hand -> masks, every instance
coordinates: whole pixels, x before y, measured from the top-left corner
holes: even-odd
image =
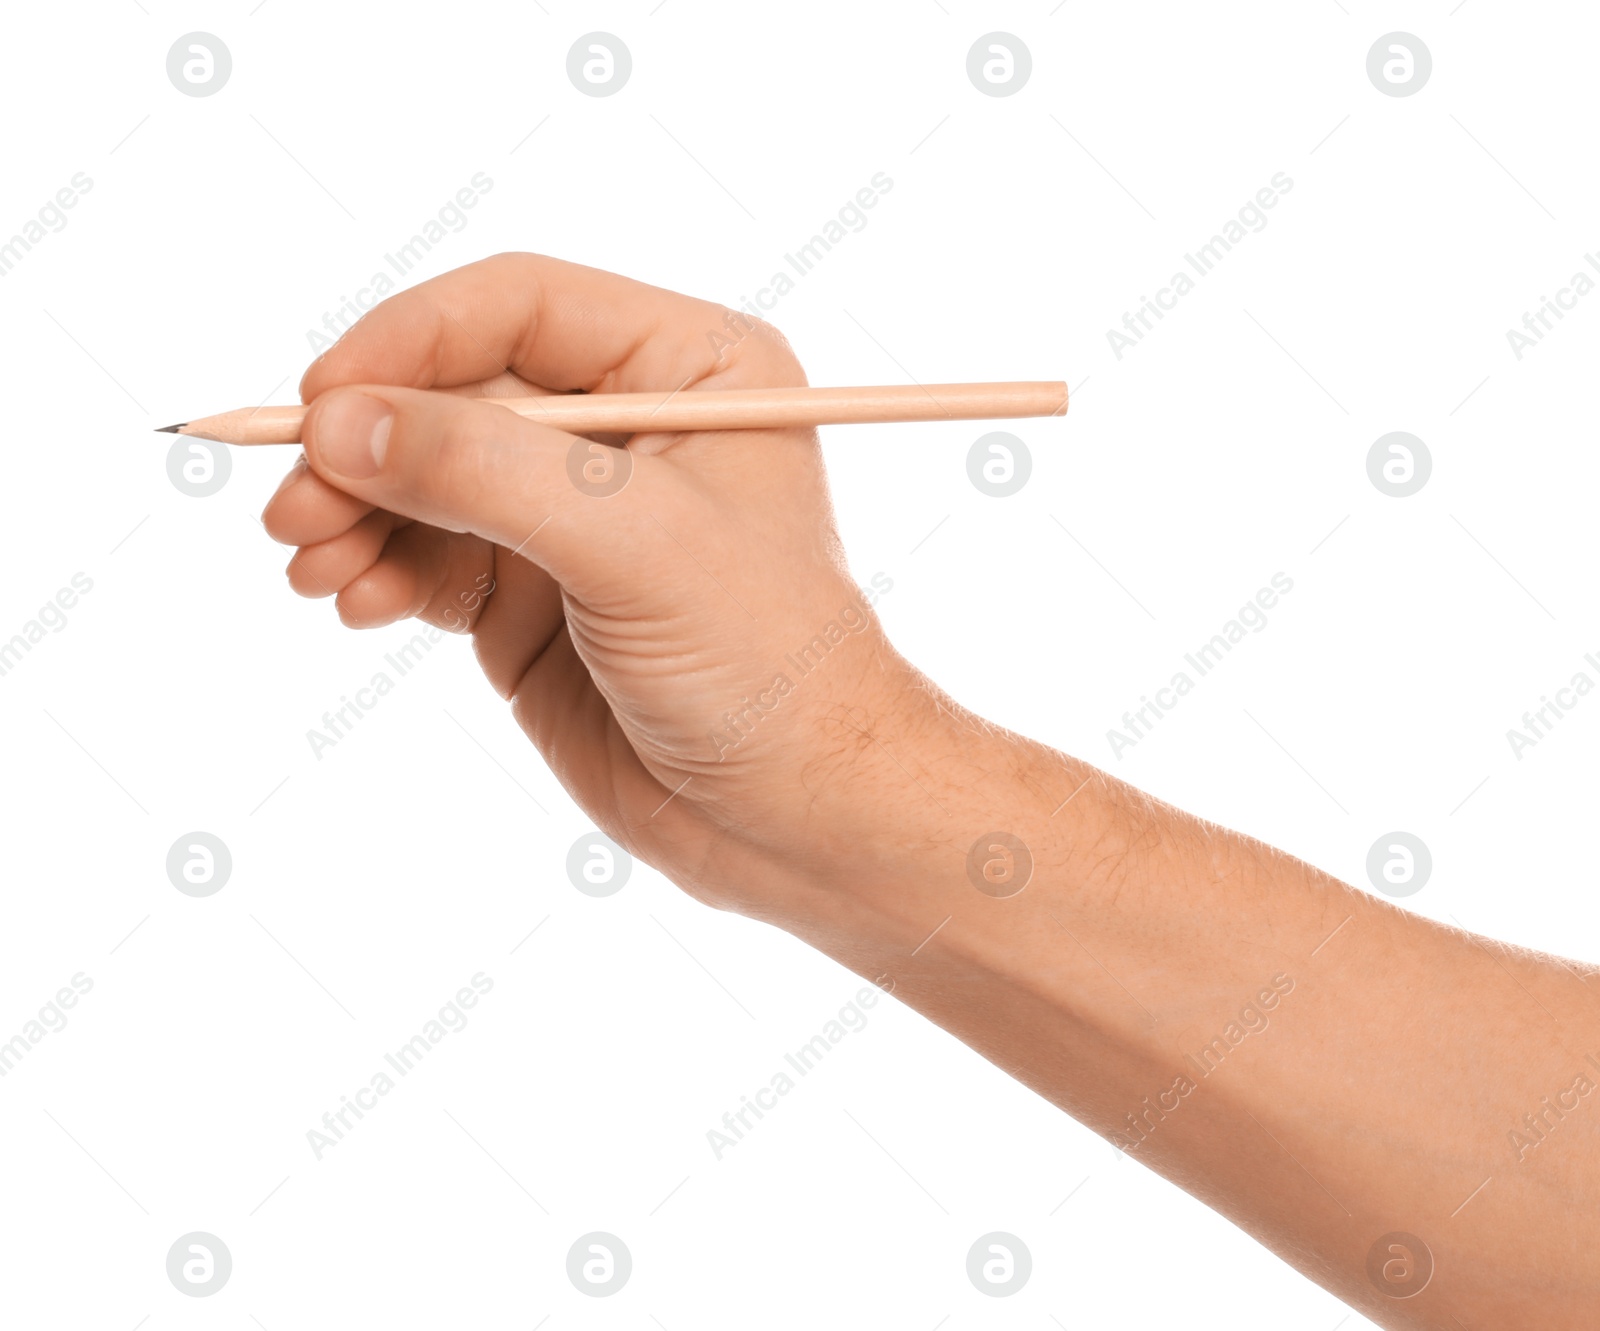
[[[306,372],[304,453],[262,515],[273,538],[300,547],[289,565],[290,584],[304,596],[333,596],[344,624],[367,629],[410,617],[472,636],[481,668],[572,796],[617,841],[713,904],[769,915],[750,857],[766,865],[818,853],[811,833],[819,794],[848,799],[839,770],[860,739],[856,717],[881,711],[909,677],[844,564],[814,430],[634,434],[621,449],[562,433],[471,397],[574,390],[616,392],[804,385],[805,377],[787,342],[770,326],[704,301],[543,256],[508,253],[444,275],[381,303]]]

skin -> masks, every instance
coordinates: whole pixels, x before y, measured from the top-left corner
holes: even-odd
[[[545,257],[504,254],[431,281],[382,303],[307,371],[305,451],[262,515],[273,538],[298,547],[288,573],[297,592],[333,596],[343,623],[365,629],[411,617],[471,635],[482,670],[568,791],[606,833],[703,902],[783,927],[917,1008],[1012,1075],[1212,1207],[1381,1326],[1475,1331],[1509,1325],[1593,1327],[1600,1294],[1600,1253],[1589,1238],[1600,1193],[1600,971],[1431,923],[1250,838],[1184,814],[1080,761],[984,721],[947,696],[892,648],[846,569],[814,431],[633,435],[627,485],[605,498],[582,491],[567,461],[619,464],[618,454],[470,399],[481,394],[789,386],[806,382],[790,347],[773,328],[711,304]],[[787,660],[833,623],[842,627],[804,675]],[[1431,1253],[1432,1275],[1420,1292],[1398,1298]]]

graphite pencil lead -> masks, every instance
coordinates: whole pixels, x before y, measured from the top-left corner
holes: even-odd
[[[178,433],[187,422],[182,422],[164,427],[157,427],[156,432]]]

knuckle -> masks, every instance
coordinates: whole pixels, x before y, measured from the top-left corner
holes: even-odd
[[[546,261],[546,257],[530,251],[508,250],[500,252],[481,261],[479,266],[510,283],[515,283],[524,286],[534,278],[540,265]]]
[[[769,321],[746,311],[723,307],[719,334],[712,339],[719,371],[737,369],[741,377],[756,381],[765,386],[797,386],[805,384],[805,376],[790,342],[781,330]]]

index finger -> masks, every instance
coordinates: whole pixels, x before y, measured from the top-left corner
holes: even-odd
[[[304,402],[335,386],[372,382],[426,390],[475,383],[508,371],[548,389],[618,392],[674,389],[715,377],[723,387],[801,385],[805,379],[785,341],[768,326],[738,311],[604,271],[536,254],[508,253],[483,260],[426,281],[379,304],[307,370],[299,389]]]

